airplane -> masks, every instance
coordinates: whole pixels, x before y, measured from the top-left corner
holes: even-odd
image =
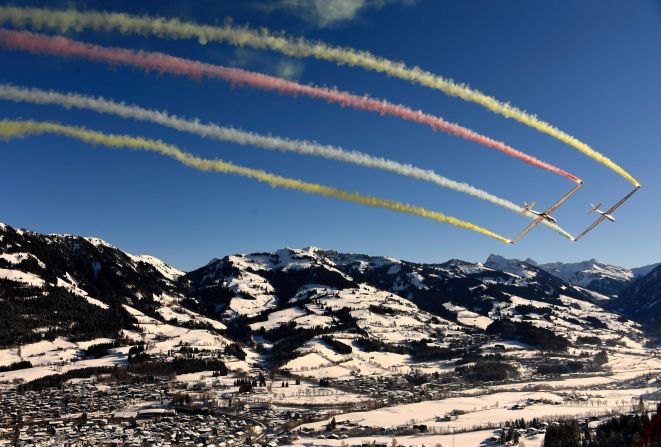
[[[600,217],[593,223],[582,232],[578,236],[574,237],[574,241],[577,241],[588,233],[601,223],[604,220],[608,218],[614,221],[611,214],[632,196],[640,189],[640,185],[636,185],[634,189],[604,213],[605,212],[600,212]],[[596,208],[601,205],[599,204],[593,208]]]
[[[525,211],[527,211],[538,216],[543,219],[545,219],[553,223],[557,223],[557,220],[553,217],[552,217],[548,211],[546,212],[539,212],[533,209],[534,205],[535,207],[536,202],[532,202],[531,204],[524,202],[524,207],[523,205],[524,210],[526,210],[520,213],[525,215]]]
[[[591,205],[590,203],[592,209],[587,213],[589,214],[593,214],[591,213],[596,212],[600,214],[612,222],[615,222],[615,218],[611,216],[608,212],[605,212],[599,209],[598,208],[603,204],[599,203],[595,205],[591,203]]]
[[[534,204],[529,205],[524,202],[524,210],[522,214],[526,215],[525,211],[529,211],[537,216],[523,231],[509,242],[513,244],[520,240],[520,239],[543,221],[545,221],[550,215],[553,212],[565,202],[584,185],[582,181],[580,181],[567,193],[542,213],[532,211]]]

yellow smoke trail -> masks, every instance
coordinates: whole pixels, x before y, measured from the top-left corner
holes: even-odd
[[[482,106],[493,112],[515,120],[566,143],[591,158],[618,173],[636,186],[641,186],[627,171],[580,140],[524,111],[464,85],[442,77],[417,67],[409,67],[402,63],[373,55],[368,52],[349,48],[335,47],[301,38],[294,39],[272,33],[265,29],[255,30],[245,27],[238,27],[228,23],[221,27],[208,26],[159,17],[141,17],[120,13],[81,12],[74,10],[57,10],[34,8],[0,7],[0,21],[10,23],[14,26],[23,27],[29,24],[35,29],[50,28],[65,32],[71,29],[80,30],[87,28],[97,31],[118,31],[124,34],[151,35],[164,38],[179,39],[195,38],[202,44],[212,41],[224,42],[234,45],[276,51],[291,57],[310,57],[379,72],[428,87]]]
[[[14,138],[47,133],[61,135],[92,144],[98,144],[113,148],[124,148],[151,151],[170,157],[187,166],[203,171],[211,171],[242,176],[266,183],[274,187],[280,187],[329,197],[418,216],[474,231],[494,238],[505,243],[510,243],[510,240],[491,231],[466,221],[434,211],[400,202],[382,199],[356,193],[351,193],[317,184],[275,175],[262,170],[243,167],[219,160],[204,159],[183,151],[176,147],[157,140],[152,140],[125,135],[106,134],[80,127],[68,126],[50,122],[22,121],[0,120],[0,138]]]

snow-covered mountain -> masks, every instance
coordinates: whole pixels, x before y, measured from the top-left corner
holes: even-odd
[[[174,345],[203,340],[207,346],[219,348],[230,344],[222,335],[226,328],[222,323],[194,312],[195,304],[188,297],[189,283],[184,277],[184,273],[151,256],[133,256],[99,239],[65,235],[44,235],[0,224],[0,364],[24,361],[37,365],[46,362],[64,362],[83,355],[86,348],[94,344],[114,342],[120,339],[125,343],[153,343],[157,350]],[[25,352],[41,354],[21,357],[11,350],[3,350],[2,346],[34,346]]]
[[[523,261],[516,259],[508,259],[493,254],[486,261],[485,266],[525,277],[535,277],[540,271],[544,271],[592,294],[595,299],[602,302],[605,308],[613,309],[643,324],[651,331],[658,333],[658,325],[661,320],[661,269],[660,263],[632,269],[606,264],[594,259],[576,263],[555,263],[539,264],[530,259]]]
[[[0,343],[37,340],[43,337],[75,333],[79,337],[112,335],[120,328],[130,326],[133,319],[129,307],[148,313],[155,313],[161,303],[183,299],[186,288],[181,281],[182,273],[152,257],[130,255],[99,239],[64,235],[44,235],[0,224],[0,292],[4,298],[0,304],[4,324],[0,333]]]
[[[628,343],[636,347],[642,336],[638,325],[601,307],[590,292],[573,286],[535,266],[492,258],[490,263],[484,264],[453,260],[440,264],[421,264],[385,257],[343,253],[311,247],[304,249],[284,249],[269,253],[241,254],[212,260],[209,264],[186,275],[191,284],[191,294],[206,314],[220,320],[230,328],[230,335],[266,354],[271,361],[292,372],[337,377],[388,371],[409,372],[414,368],[434,368],[458,357],[488,354],[498,344],[502,349],[563,350],[597,340],[601,343],[622,343],[622,334],[629,334]]]
[[[651,329],[661,334],[661,264],[647,274],[636,280],[626,289],[622,293],[619,297],[612,302],[612,307],[626,315],[628,315],[644,323]]]
[[[602,345],[638,348],[646,340],[639,324],[607,309],[595,293],[556,277],[531,261],[508,260],[494,255],[484,264],[453,260],[437,264],[423,264],[386,257],[343,253],[311,247],[304,249],[284,249],[267,253],[240,254],[214,259],[200,268],[185,274],[152,257],[131,255],[98,239],[63,235],[43,235],[2,225],[0,229],[0,346],[48,342],[70,347],[57,356],[74,355],[76,343],[90,344],[98,339],[147,344],[149,354],[169,354],[175,346],[193,346],[214,352],[224,349],[235,366],[246,369],[258,362],[317,377],[410,372],[422,368],[449,368],[457,362],[514,350],[531,374],[546,357],[531,357],[532,351],[564,351],[577,356],[576,365],[593,368],[576,347]],[[227,347],[238,342],[242,350]]]
[[[576,263],[564,263],[558,262],[539,265],[541,268],[556,276],[568,282],[609,296],[619,294],[634,278],[634,273],[629,269],[603,263],[595,259]]]
[[[611,297],[616,296],[629,286],[637,279],[646,275],[659,265],[659,263],[632,269],[605,263],[595,259],[574,263],[564,263],[560,262],[540,264],[529,258],[524,261],[516,259],[507,259],[501,256],[493,254],[487,259],[485,265],[491,268],[521,275],[532,274],[541,270],[559,278],[566,282],[579,287]]]
[[[530,258],[523,261],[516,259],[509,259],[492,253],[487,259],[484,265],[490,268],[514,274],[523,277],[535,277],[540,271],[536,262]]]
[[[661,263],[656,263],[641,267],[639,267],[631,269],[634,275],[634,280],[641,278],[647,275],[661,265]]]

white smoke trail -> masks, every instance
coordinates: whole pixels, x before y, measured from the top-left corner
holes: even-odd
[[[524,214],[533,219],[538,217],[512,202],[494,195],[465,183],[458,182],[442,176],[433,171],[356,151],[350,151],[337,147],[304,140],[298,140],[262,135],[229,127],[223,127],[210,123],[202,123],[198,119],[188,120],[166,112],[147,109],[98,97],[93,97],[70,93],[62,93],[32,88],[28,89],[0,83],[0,99],[46,105],[56,105],[68,108],[74,108],[94,111],[98,113],[109,114],[131,119],[150,122],[206,138],[227,141],[242,145],[249,145],[271,150],[318,156],[334,160],[391,172],[401,175],[433,183],[439,186],[469,195],[505,208],[511,211]],[[543,224],[570,239],[570,235],[556,224],[543,220]]]

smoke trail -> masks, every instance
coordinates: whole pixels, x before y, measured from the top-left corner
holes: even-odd
[[[54,54],[84,58],[90,60],[125,64],[143,69],[176,74],[198,79],[204,76],[228,81],[234,85],[247,85],[259,89],[276,91],[290,95],[303,95],[355,108],[394,116],[428,126],[500,151],[533,165],[566,177],[578,183],[582,182],[577,177],[563,170],[468,129],[448,122],[438,117],[388,102],[326,88],[304,85],[259,73],[207,64],[158,53],[103,47],[83,43],[60,37],[51,37],[25,32],[0,30],[0,43],[6,47],[40,53]]]
[[[102,13],[30,8],[2,7],[0,11],[0,21],[8,22],[17,27],[24,27],[29,24],[35,29],[50,28],[65,32],[70,29],[91,29],[97,31],[118,31],[124,34],[136,34],[175,39],[196,39],[202,44],[212,41],[225,42],[232,45],[271,50],[293,57],[310,57],[343,65],[356,66],[369,70],[379,72],[428,87],[479,105],[493,112],[518,121],[541,132],[545,133],[571,146],[621,175],[636,186],[641,186],[627,171],[580,140],[524,111],[471,88],[417,67],[409,67],[402,63],[373,55],[366,51],[330,46],[324,43],[311,41],[301,38],[294,39],[262,29],[258,31],[245,27],[238,27],[228,23],[221,27],[204,26],[193,23],[159,17],[141,17],[120,13]]]
[[[102,98],[97,98],[70,93],[66,94],[32,88],[28,89],[0,84],[0,99],[40,104],[57,105],[68,108],[75,108],[116,115],[121,117],[151,122],[206,138],[228,141],[243,145],[252,145],[266,149],[320,156],[325,158],[383,170],[429,182],[487,201],[517,213],[523,213],[534,220],[538,217],[513,203],[467,184],[448,179],[432,171],[355,151],[347,151],[341,148],[309,141],[288,139],[271,136],[265,136],[232,128],[202,123],[198,120],[187,120],[163,111],[149,110],[138,106],[119,103]],[[557,225],[545,220],[545,225],[570,239],[570,235]]]
[[[211,171],[242,176],[266,183],[273,187],[279,187],[336,198],[338,199],[391,210],[418,216],[470,230],[492,237],[505,243],[510,243],[509,240],[491,231],[466,221],[431,210],[399,202],[344,191],[322,185],[276,175],[261,170],[244,167],[219,160],[204,159],[183,151],[176,147],[159,141],[124,135],[106,134],[79,127],[67,126],[56,123],[46,122],[0,120],[0,138],[14,138],[47,133],[61,135],[88,143],[105,145],[110,148],[122,148],[151,151],[170,157],[187,166],[203,171]]]

